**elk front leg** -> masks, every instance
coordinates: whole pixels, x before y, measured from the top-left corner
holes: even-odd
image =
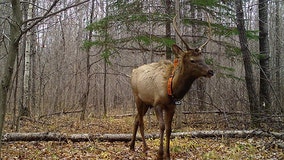
[[[170,105],[165,111],[165,122],[166,136],[166,140],[165,153],[166,151],[165,155],[165,159],[170,159],[170,138],[172,130],[172,124],[173,116],[175,112],[175,107],[177,106],[173,105]]]
[[[134,124],[132,137],[130,145],[130,150],[133,150],[134,152],[135,148],[135,144],[136,136],[138,128],[139,122],[139,115],[137,112],[137,116],[136,114]]]
[[[163,143],[164,135],[165,125],[163,117],[163,111],[161,106],[156,106],[155,109],[156,116],[158,120],[159,124],[160,132],[160,144],[158,154],[157,159],[161,159],[162,160],[163,158],[163,152],[164,154],[163,147]]]

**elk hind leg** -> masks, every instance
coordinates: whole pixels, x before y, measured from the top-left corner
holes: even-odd
[[[143,117],[147,111],[148,108],[144,108],[146,107],[147,107],[147,106],[143,104],[143,102],[139,99],[137,97],[136,102],[137,110],[138,112],[136,116],[135,117],[134,125],[133,129],[133,133],[132,138],[130,144],[130,150],[135,150],[135,144],[136,136],[138,128],[139,125],[140,129],[140,130],[143,142],[143,145],[145,149],[147,148],[144,135],[144,128]],[[142,121],[142,126],[141,124]]]
[[[141,137],[142,137],[143,149],[144,152],[148,150],[148,149],[145,138],[144,129],[144,122],[143,118],[147,111],[149,107],[148,105],[144,104],[143,104],[140,111],[141,114],[139,114],[139,125]]]
[[[133,150],[134,152],[135,148],[135,143],[137,131],[139,123],[139,118],[138,113],[135,117],[134,125],[133,129],[133,133],[130,145],[130,150]]]

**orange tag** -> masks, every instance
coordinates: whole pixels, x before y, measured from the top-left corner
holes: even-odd
[[[174,68],[173,72],[175,70],[178,64],[178,59],[176,57],[174,60]]]
[[[167,89],[168,95],[172,96],[173,95],[172,90],[172,82],[174,75],[175,70],[178,64],[178,60],[176,57],[174,60],[174,68],[172,72],[172,74],[168,80],[167,87]]]
[[[168,95],[172,96],[172,82],[173,76],[172,74],[168,80],[167,89]]]

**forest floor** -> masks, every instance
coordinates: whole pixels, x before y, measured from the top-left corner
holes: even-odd
[[[42,141],[22,142],[7,142],[3,143],[1,153],[1,159],[87,159],[123,159],[128,160],[155,159],[159,143],[159,139],[148,139],[147,144],[150,149],[145,153],[142,150],[142,141],[136,141],[136,151],[129,151],[129,142],[101,142],[97,141],[89,142],[58,142],[52,141],[46,142]],[[175,138],[171,140],[171,159],[226,159],[232,160],[237,159],[269,159],[274,160],[279,159],[284,159],[284,151],[275,145],[275,139],[271,138],[258,138],[254,137],[246,138],[201,138],[188,137],[184,138]],[[67,115],[55,116],[43,118],[37,121],[26,119],[21,120],[20,132],[54,132],[72,134],[78,133],[101,134],[109,133],[113,134],[130,133],[132,132],[133,116],[114,118],[116,117],[99,118],[89,117],[84,121],[80,121],[78,116],[74,114]],[[150,125],[145,117],[145,133],[158,133],[158,129],[156,119],[153,117]],[[177,130],[174,129],[173,132],[201,130],[208,130],[208,128],[192,128],[188,126]],[[8,133],[13,131],[9,127],[10,122],[8,117],[8,122],[4,132]]]

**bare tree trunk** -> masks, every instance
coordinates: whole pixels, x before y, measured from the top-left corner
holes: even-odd
[[[19,0],[11,0],[12,10],[12,19],[10,22],[10,35],[9,39],[10,39],[8,51],[7,60],[4,67],[4,73],[2,78],[1,76],[0,96],[0,137],[2,137],[2,133],[4,125],[6,110],[7,106],[6,101],[7,103],[7,97],[11,83],[12,73],[13,75],[15,61],[18,53],[19,47],[19,42],[21,34],[21,30],[20,26],[22,25],[22,16],[20,2]],[[2,138],[0,138],[0,148],[1,150],[2,142]]]
[[[182,33],[178,30],[180,30],[180,4],[179,0],[175,0],[175,10],[176,20],[176,24],[177,30],[180,32],[178,33]],[[184,107],[179,106],[177,107],[176,108],[176,115],[175,113],[176,119],[176,128],[181,128],[182,124],[182,108]],[[178,36],[175,36],[176,41],[176,45],[177,43],[180,46],[181,45],[181,41]]]
[[[107,69],[107,65],[106,58],[103,63],[104,63],[104,69],[103,84],[103,104],[104,114],[103,114],[105,118],[107,115],[107,111],[106,98],[107,94],[106,96],[106,88],[107,84],[106,86],[107,80],[106,82],[107,78],[107,73],[106,75]]]
[[[260,105],[262,108],[262,113],[269,113],[270,111],[271,104],[270,91],[270,69],[269,65],[270,57],[269,39],[268,26],[268,0],[259,0],[259,42],[260,58],[259,63],[260,61],[260,92],[259,90]]]
[[[176,25],[177,29],[181,34],[180,29],[180,2],[177,0],[175,0],[175,9],[176,21]],[[181,40],[177,37],[179,36],[175,36],[176,43],[177,45],[181,45]]]
[[[24,69],[23,82],[23,102],[19,117],[20,116],[30,116],[30,77],[31,59],[31,33],[29,30],[26,34],[25,50],[24,59],[24,64],[23,71]]]
[[[282,95],[281,88],[281,61],[282,63],[281,56],[282,47],[281,42],[282,36],[280,28],[281,27],[280,14],[280,5],[279,1],[276,1],[276,9],[275,30],[276,34],[275,38],[276,54],[275,62],[276,74],[276,95],[277,93],[276,98],[278,99],[276,105],[277,103],[277,108],[278,106],[283,114],[284,110],[282,99],[283,93]]]
[[[29,53],[30,46],[30,42],[28,38],[28,34],[29,36],[30,34],[29,30],[27,33],[23,35],[22,42],[22,51],[20,51],[22,54],[22,59],[19,64],[20,64],[21,68],[20,75],[19,73],[20,79],[19,83],[20,89],[20,98],[18,104],[18,110],[19,112],[17,116],[16,127],[16,131],[18,131],[20,127],[19,125],[20,117],[23,116],[29,116],[30,114],[27,102],[28,102],[28,93],[29,93],[27,89],[29,85],[26,83],[28,79],[27,80],[27,75],[26,68],[27,70],[26,60],[29,65],[29,61],[27,60],[27,56]],[[23,20],[27,20],[28,18],[28,13],[29,3],[25,3],[22,8],[23,12],[22,11],[23,16]],[[28,24],[23,24],[24,29],[27,25]]]
[[[36,56],[35,58],[36,52],[36,30],[37,29],[33,28],[31,30],[31,56],[30,54],[31,62],[31,73],[30,77],[31,81],[30,93],[30,105],[32,110],[34,114],[39,114],[39,106],[36,105]],[[35,6],[36,5],[32,5],[32,16],[30,17],[35,17],[35,11],[36,13]],[[32,0],[32,4],[36,4],[36,0]]]
[[[197,79],[196,82],[197,92],[197,96],[198,106],[199,110],[204,110],[205,108],[204,101],[205,103],[205,90],[206,88],[205,83],[203,79]],[[197,24],[192,24],[192,35],[194,35],[192,39],[193,40],[193,44],[196,44],[197,42],[197,36],[200,36],[201,31]],[[193,8],[191,14],[193,15],[191,15],[193,19],[202,19],[202,12],[198,9]]]
[[[89,46],[86,50],[86,64],[87,68],[86,79],[86,85],[85,94],[84,92],[82,99],[83,97],[82,102],[82,113],[80,119],[81,120],[85,120],[85,116],[88,100],[90,88],[90,78],[91,80],[90,70],[91,66],[90,61],[90,48]],[[92,1],[91,4],[90,19],[90,23],[93,23],[94,11],[94,1]],[[89,33],[88,38],[87,36],[88,41],[91,41],[92,37],[92,32],[94,31],[90,30]]]
[[[166,0],[165,5],[166,5],[165,8],[165,12],[168,18],[167,17],[166,24],[166,38],[170,39],[171,37],[171,19],[169,18],[171,14],[171,0]],[[171,48],[168,46],[166,46],[166,59],[171,59]]]
[[[242,54],[243,60],[244,61],[245,73],[246,86],[249,100],[250,104],[250,109],[252,125],[256,127],[259,127],[259,121],[258,117],[259,109],[259,101],[257,97],[255,86],[255,81],[253,75],[252,65],[251,61],[250,52],[248,48],[248,43],[246,35],[246,30],[244,24],[244,18],[242,4],[242,0],[235,0],[236,11],[237,21],[237,26],[239,33],[239,37]]]
[[[19,114],[19,118],[21,116],[30,116],[30,112],[31,106],[30,107],[31,94],[30,90],[31,82],[31,54],[32,47],[31,49],[32,33],[30,29],[26,34],[25,37],[25,47],[24,56],[24,64],[23,71],[24,69],[23,80],[23,103]],[[30,19],[32,18],[32,14],[33,6],[35,6],[30,3],[26,3],[25,5],[26,5],[24,13],[25,20]]]
[[[104,69],[103,84],[103,101],[104,117],[108,116],[107,115],[107,109],[106,102],[106,98],[107,94],[106,96],[107,78],[107,59],[105,59],[109,57],[106,57],[104,60]],[[105,40],[107,40],[108,36],[107,38],[108,34],[108,24],[106,25],[105,36]],[[108,15],[108,0],[106,2],[106,18]],[[108,53],[109,52],[108,50],[108,46],[105,45],[105,49]]]
[[[17,129],[18,123],[17,125],[18,120],[17,122],[18,117],[17,113],[17,109],[18,95],[17,97],[18,90],[19,74],[18,70],[19,71],[18,69],[15,74],[15,86],[13,98],[14,98],[13,101],[14,106],[13,107],[13,120],[12,124],[10,128],[13,130]],[[16,63],[15,66],[18,66],[19,62],[20,64],[19,56],[17,56],[15,62]]]

